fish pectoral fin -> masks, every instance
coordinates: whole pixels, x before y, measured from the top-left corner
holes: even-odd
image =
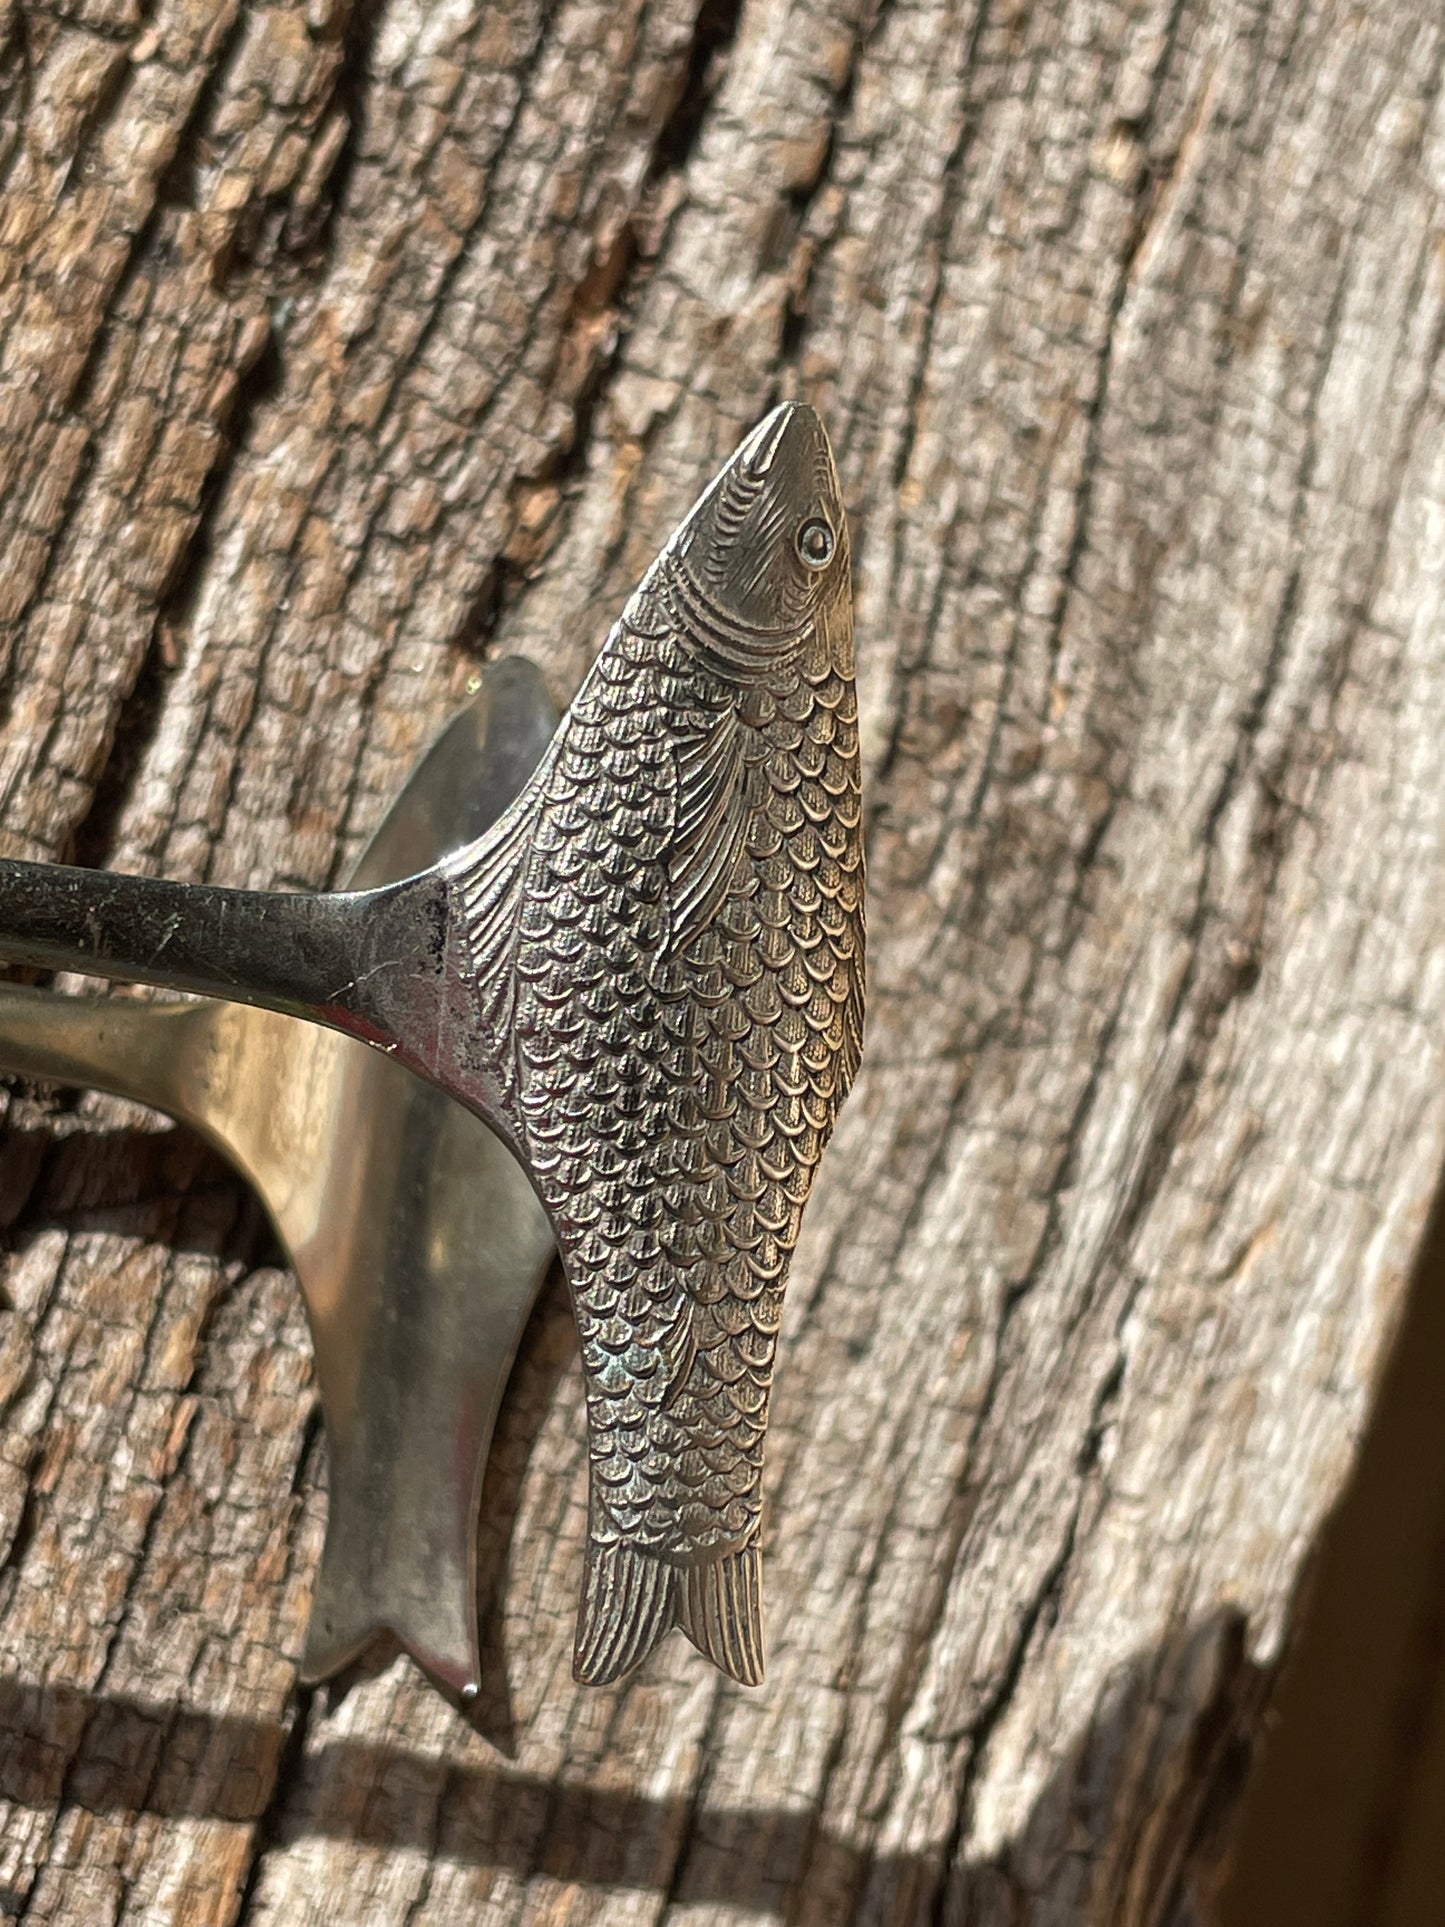
[[[573,1671],[580,1684],[601,1685],[616,1681],[640,1663],[675,1624],[676,1569],[665,1559],[623,1543],[603,1545],[589,1539],[586,1574],[578,1621]]]
[[[669,1361],[669,1382],[659,1409],[664,1413],[673,1409],[688,1386],[698,1351],[698,1343],[696,1315],[689,1307],[676,1327],[676,1336],[672,1349],[673,1356]]]
[[[676,1622],[698,1649],[726,1673],[744,1685],[761,1685],[764,1675],[760,1549],[756,1542],[704,1564],[678,1569],[677,1576]]]
[[[676,768],[678,786],[676,828],[667,861],[669,899],[667,953],[674,956],[714,919],[727,895],[744,846],[748,818],[743,727],[730,703],[705,729],[686,738],[677,751]]]

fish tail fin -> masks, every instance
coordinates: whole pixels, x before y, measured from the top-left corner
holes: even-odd
[[[625,1544],[599,1545],[593,1541],[590,1545],[574,1657],[574,1675],[582,1684],[601,1685],[616,1681],[640,1663],[675,1624],[720,1669],[746,1686],[760,1684],[764,1675],[760,1553],[756,1543],[703,1564],[681,1567],[662,1557]]]
[[[623,1543],[601,1544],[589,1540],[587,1565],[574,1654],[574,1677],[583,1684],[602,1685],[617,1680],[642,1661],[675,1623],[677,1570],[665,1559]]]
[[[335,1675],[361,1656],[372,1641],[388,1629],[368,1596],[356,1597],[326,1574],[324,1566],[316,1591],[298,1676],[303,1685],[315,1685]]]
[[[367,1592],[353,1595],[354,1575],[346,1575],[342,1582],[330,1582],[318,1588],[298,1675],[302,1685],[315,1685],[331,1678],[359,1659],[378,1638],[389,1636],[437,1681],[465,1702],[473,1698],[480,1688],[480,1663],[475,1629],[460,1620],[455,1624],[438,1623],[445,1615],[404,1598],[382,1600]]]
[[[746,1685],[760,1685],[764,1675],[764,1656],[760,1549],[755,1542],[720,1558],[678,1571],[676,1621],[700,1651],[733,1678]]]
[[[378,1517],[345,1454],[337,1452],[333,1459],[327,1530],[299,1676],[303,1684],[319,1683],[349,1666],[379,1635],[390,1634],[427,1672],[466,1701],[480,1688],[479,1640],[469,1546],[470,1507],[423,1506],[413,1514]]]

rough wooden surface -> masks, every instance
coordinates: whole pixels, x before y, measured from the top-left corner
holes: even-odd
[[[5,635],[0,811],[6,849],[231,882],[323,881],[339,872],[484,653],[527,651],[569,695],[634,577],[720,455],[778,393],[803,392],[831,424],[854,520],[874,928],[870,1049],[811,1209],[789,1299],[770,1452],[769,1685],[734,1690],[675,1640],[626,1688],[592,1693],[569,1681],[585,1487],[579,1379],[565,1303],[555,1291],[530,1332],[489,1481],[485,1600],[489,1685],[472,1730],[399,1661],[309,1700],[293,1686],[325,1498],[303,1321],[254,1204],[184,1135],[102,1099],[15,1095],[0,1170],[7,1308],[0,1312],[0,1911],[38,1922],[930,1923],[1202,1922],[1305,1557],[1349,1463],[1445,1151],[1445,105],[1445,18],[1430,0],[1358,8],[1320,0],[190,0],[0,4],[0,609]]]

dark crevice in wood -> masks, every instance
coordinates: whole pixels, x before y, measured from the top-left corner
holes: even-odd
[[[290,1721],[273,1780],[265,1795],[265,1804],[252,1829],[246,1878],[238,1902],[232,1927],[242,1927],[249,1920],[268,1851],[283,1835],[288,1804],[296,1788],[303,1782],[306,1770],[305,1745],[317,1689],[295,1684],[287,1701]],[[324,1423],[319,1400],[314,1399],[303,1426],[292,1475],[290,1494],[294,1509],[317,1483],[325,1445]],[[211,1308],[213,1314],[222,1296],[218,1294]],[[256,1215],[265,1218],[258,1205]]]
[[[8,642],[0,668],[0,730],[7,729],[12,719],[16,685],[22,671],[21,661],[22,643],[28,619],[43,600],[65,553],[65,533],[76,505],[82,496],[95,466],[95,445],[93,436],[88,442],[76,467],[61,508],[57,526],[26,601],[10,624]]]
[[[494,558],[482,582],[472,597],[461,626],[449,636],[450,646],[459,653],[480,661],[487,656],[499,621],[505,609],[515,597],[516,588],[505,581],[506,567],[502,557]]]
[[[1197,1050],[1207,1047],[1227,1007],[1256,982],[1259,929],[1275,896],[1278,876],[1288,848],[1283,803],[1278,786],[1259,772],[1256,750],[1280,678],[1299,607],[1306,513],[1311,500],[1318,453],[1316,431],[1320,401],[1349,283],[1357,232],[1335,276],[1305,411],[1306,437],[1299,465],[1290,517],[1290,566],[1272,628],[1266,658],[1238,722],[1236,738],[1207,811],[1198,841],[1203,855],[1193,914],[1186,928],[1191,958],[1180,980],[1166,1026],[1171,1033],[1192,1001],[1199,1001],[1194,1021]],[[1251,773],[1258,779],[1259,814],[1252,828],[1251,847],[1259,859],[1249,905],[1236,907],[1231,915],[1212,899],[1219,835],[1227,812]],[[1322,664],[1317,679],[1325,686],[1342,679],[1354,625],[1343,631],[1337,668]],[[1226,917],[1233,931],[1245,933],[1214,951],[1206,941],[1211,923]],[[1155,1156],[1167,1158],[1166,1133],[1161,1133]],[[1207,966],[1213,977],[1201,980]]]
[[[119,819],[159,720],[168,676],[162,630],[157,623],[131,692],[124,698],[117,713],[111,748],[93,791],[90,806],[71,834],[69,852],[62,852],[62,860],[87,868],[105,868],[113,847]]]
[[[104,1704],[99,1695],[88,1695],[82,1702],[77,1730],[67,1736],[71,1742],[65,1769],[54,1805],[57,1816],[72,1804],[74,1774],[85,1748],[86,1739]],[[22,1926],[28,1917],[29,1904],[48,1869],[48,1858],[42,1858],[36,1867],[26,1897],[26,1904],[20,1910],[18,1918]]]
[[[635,291],[640,257],[633,225],[625,225],[606,257],[594,263],[572,294],[572,319],[586,321],[613,306],[618,313],[611,344],[590,369],[571,401],[571,425],[564,438],[527,472],[515,475],[510,488],[514,531],[519,525],[517,506],[530,490],[545,486],[559,490],[559,506],[545,540],[550,551],[565,529],[568,509],[585,477],[591,449],[594,421],[618,367],[627,336],[624,317]],[[456,640],[458,647],[475,656],[484,656],[503,617],[518,603],[542,562],[521,562],[505,549],[494,560]],[[559,346],[559,358],[567,341],[565,331]]]
[[[562,496],[547,542],[553,549],[565,531],[569,505],[586,473],[591,454],[594,423],[622,359],[630,333],[629,321],[655,254],[665,245],[665,233],[644,250],[639,230],[644,210],[665,179],[684,173],[699,140],[741,18],[742,0],[701,0],[686,56],[677,99],[657,134],[643,182],[640,205],[603,255],[595,257],[570,296],[573,319],[585,319],[612,307],[618,318],[610,346],[592,368],[571,403],[572,423],[567,436],[540,463],[512,480],[513,499],[536,485],[554,485]],[[486,655],[501,619],[522,600],[533,570],[502,551],[494,559],[453,639],[454,647],[481,660]],[[668,217],[668,230],[679,211],[675,206]]]
[[[283,364],[273,336],[268,334],[260,353],[248,368],[241,371],[224,426],[224,439],[204,483],[191,531],[161,592],[150,638],[135,681],[119,707],[108,753],[86,813],[72,832],[73,861],[84,867],[105,868],[113,852],[122,815],[163,715],[167,688],[178,663],[176,639],[184,634],[211,561],[213,532],[217,511],[238,452],[246,447],[254,413],[280,390]]]
[[[468,1717],[473,1727],[509,1758],[516,1755],[518,1735],[508,1680],[503,1628],[507,1578],[524,1484],[545,1412],[554,1404],[562,1378],[578,1358],[579,1341],[568,1288],[559,1259],[555,1261],[526,1326],[506,1385],[484,1474],[480,1501],[477,1564],[477,1606],[481,1638],[482,1688]]]
[[[700,0],[678,98],[657,136],[647,176],[648,185],[654,185],[662,176],[684,172],[699,140],[704,121],[720,84],[729,52],[735,41],[742,15],[742,0]]]
[[[282,230],[281,241],[286,251],[308,261],[321,261],[332,254],[338,217],[347,204],[366,131],[373,78],[371,64],[385,8],[385,0],[353,0],[341,28],[341,61],[331,89],[335,109],[345,116],[346,132],[313,213],[301,227],[291,223]]]
[[[565,496],[585,472],[594,419],[629,338],[629,318],[636,308],[642,281],[656,248],[642,249],[635,212],[605,254],[594,260],[572,294],[572,316],[585,318],[612,307],[619,320],[612,344],[591,372],[572,404],[573,426],[569,438],[537,472],[518,478],[518,483],[553,482],[562,488]],[[701,0],[686,56],[677,100],[655,138],[640,197],[643,206],[665,179],[685,173],[697,145],[740,24],[743,0]],[[501,559],[495,616],[510,603],[509,578],[520,588],[524,574]]]
[[[1219,1830],[1239,1799],[1247,1760],[1256,1741],[1270,1676],[1246,1655],[1247,1622],[1240,1612],[1226,1606],[1200,1628],[1182,1628],[1168,1639],[1134,1690],[1139,1703],[1135,1745],[1127,1750],[1108,1810],[1110,1834],[1089,1888],[1090,1917],[1117,1927],[1165,1927],[1166,1922],[1198,1919],[1197,1908],[1218,1880]],[[1171,1728],[1181,1703],[1188,1716],[1184,1735],[1171,1741]],[[1145,1786],[1153,1796],[1146,1805],[1136,1797]],[[1206,1686],[1198,1677],[1205,1664],[1211,1674]],[[1203,1685],[1203,1698],[1187,1711]]]
[[[815,1795],[808,1809],[800,1815],[802,1833],[783,1908],[781,1927],[798,1927],[801,1915],[812,1899],[810,1872],[820,1856],[826,1852],[825,1811],[834,1777],[844,1757],[850,1730],[846,1702],[843,1716],[837,1720],[819,1768]],[[849,1667],[857,1651],[860,1628],[855,1627],[853,1647],[848,1659],[842,1662],[842,1669]],[[869,1589],[865,1582],[861,1595],[866,1600]]]
[[[0,1573],[13,1573],[18,1571],[32,1542],[42,1514],[40,1496],[33,1479],[33,1469],[41,1454],[38,1446],[33,1455],[25,1497],[19,1518],[0,1559]]]
[[[249,21],[246,6],[239,3],[178,132],[172,154],[156,183],[154,200],[146,225],[139,230],[126,272],[133,275],[135,263],[145,258],[157,221],[170,211],[197,212],[200,208],[200,180],[207,140],[205,129],[211,124],[237,60],[245,44]]]
[[[503,162],[513,144],[532,99],[533,83],[545,58],[562,0],[548,0],[538,10],[533,36],[515,64],[516,93],[504,128],[498,136],[480,202],[442,267],[423,320],[405,356],[408,369],[421,370],[437,331],[451,308],[456,280],[470,261],[472,248],[487,234]],[[455,641],[470,654],[484,648],[513,587],[504,553],[494,557]],[[396,378],[370,431],[376,448],[385,449],[395,429],[396,415],[408,391],[406,382]],[[358,724],[364,731],[391,660],[389,651],[373,660],[361,697]],[[343,844],[353,809],[361,771],[355,764],[338,815]],[[377,490],[372,511],[356,553],[362,554],[373,537],[389,491]],[[480,437],[488,423],[488,409],[484,406],[469,426]],[[244,730],[238,743],[233,779],[240,774],[240,753],[247,738]],[[519,365],[526,339],[518,339],[512,366]],[[505,379],[497,378],[495,392],[499,397],[505,389]],[[324,476],[314,490],[319,499],[324,487]],[[359,338],[350,344],[353,356],[359,347]],[[341,858],[339,846],[332,873]]]
[[[34,76],[29,24],[26,8],[16,5],[9,9],[6,22],[7,36],[0,48],[0,191],[9,190],[11,166],[16,156],[23,151],[23,131],[32,106]]]
[[[135,229],[95,318],[87,351],[67,389],[53,398],[53,414],[86,416],[105,355],[113,344],[113,319],[142,272],[154,263],[163,225],[174,207],[188,205],[187,188],[201,131],[213,108],[243,41],[246,23],[245,11],[238,9],[179,129],[173,154],[155,181],[149,209]],[[94,468],[95,447],[93,438],[79,463],[47,548],[44,562],[25,603],[14,618],[13,632],[17,640],[30,613],[41,603],[56,570],[66,554],[71,517]],[[16,644],[12,643],[0,679],[0,729],[8,722],[13,702]]]
[[[998,1669],[993,1688],[967,1730],[953,1826],[942,1851],[937,1882],[928,1915],[928,1927],[951,1927],[951,1901],[955,1885],[967,1870],[967,1841],[973,1824],[973,1793],[992,1735],[1013,1701],[1036,1631],[1055,1610],[1074,1550],[1083,1497],[1082,1488],[1061,1542],[1030,1599],[1024,1602],[1009,1649]]]
[[[426,1864],[423,1869],[417,1891],[402,1917],[401,1927],[413,1927],[421,1917],[430,1899],[432,1886],[436,1872],[447,1798],[451,1775],[444,1772],[441,1782],[436,1791],[431,1837],[426,1849]]]
[[[892,0],[871,0],[858,17],[850,42],[845,72],[829,99],[827,141],[814,177],[791,191],[786,198],[775,232],[770,237],[773,267],[783,267],[801,244],[806,247],[809,216],[826,186],[831,182],[841,137],[850,119],[859,69],[881,30]],[[784,380],[796,378],[808,324],[811,289],[824,242],[821,238],[806,252],[798,281],[791,291],[784,313],[777,357],[778,381],[773,398],[777,400]]]
[[[248,446],[253,423],[258,412],[280,392],[284,379],[283,357],[276,330],[268,327],[251,359],[235,368],[236,384],[220,424],[223,439],[205,479],[191,531],[158,598],[155,635],[163,641],[166,627],[181,631],[189,624],[212,555],[212,537],[217,510],[238,457]]]
[[[1347,612],[1340,643],[1320,669],[1319,680],[1328,695],[1330,729],[1334,726],[1336,708],[1346,682],[1359,632],[1369,623],[1383,582],[1395,518],[1422,432],[1432,419],[1431,394],[1445,354],[1445,314],[1442,310],[1417,369],[1413,390],[1398,412],[1403,433],[1390,465],[1391,489],[1377,516],[1375,546],[1358,596]],[[1418,249],[1406,312],[1417,313],[1426,297],[1429,276],[1439,262],[1438,246],[1432,237]],[[1433,108],[1445,89],[1445,48],[1442,44],[1442,58],[1432,77],[1426,94]],[[1267,773],[1271,797],[1283,808],[1278,769]],[[1274,761],[1282,766],[1293,743],[1283,743]],[[1332,342],[1339,326],[1338,316],[1332,315],[1328,331]],[[1321,385],[1328,370],[1329,353],[1322,355]],[[1298,569],[1291,576],[1292,591],[1299,594]],[[1311,398],[1311,420],[1318,403],[1318,387]],[[1309,483],[1301,486],[1301,499],[1309,495]],[[1341,280],[1348,279],[1348,263]]]
[[[1030,1281],[1042,1276],[1058,1232],[1057,1198],[1067,1186],[1062,1178],[1055,1184],[1049,1217],[1025,1280],[1005,1289],[995,1334],[993,1365],[984,1394],[970,1425],[970,1442],[964,1453],[954,1490],[944,1510],[939,1542],[931,1562],[931,1587],[907,1629],[907,1640],[897,1665],[875,1753],[880,1760],[892,1754],[925,1668],[932,1644],[948,1602],[950,1581],[980,1502],[974,1447],[985,1431],[1003,1377],[1005,1340],[1009,1322]],[[926,1168],[918,1174],[883,1272],[890,1275],[928,1213],[936,1186],[947,1178],[955,1126],[965,1107],[969,1084],[966,1078],[954,1093],[947,1118],[938,1131]],[[834,1272],[830,1265],[816,1291],[807,1311],[809,1323],[818,1323]],[[973,1041],[974,1054],[982,1058],[990,1036],[987,1032]],[[882,1558],[883,1540],[875,1550],[875,1567]],[[1106,1035],[1111,1043],[1118,1012]],[[1099,1050],[1100,1062],[1107,1056],[1107,1044]],[[869,1597],[866,1585],[860,1592],[863,1602]],[[1019,1001],[1027,1002],[1027,988]]]
[[[1159,182],[1174,165],[1168,161],[1160,172],[1144,163],[1135,184],[1132,218],[1122,257],[1117,264],[1097,364],[1092,393],[1084,404],[1086,435],[1075,491],[1074,522],[1063,564],[1051,626],[1049,683],[1055,680],[1070,608],[1077,589],[1078,570],[1087,545],[1094,489],[1099,467],[1103,423],[1109,405],[1115,350],[1122,318],[1133,289],[1133,274],[1160,202]],[[1145,148],[1178,39],[1187,0],[1173,0],[1152,73],[1149,102],[1132,127],[1141,146]]]
[[[1126,979],[1096,1034],[1089,1069],[1060,1137],[1058,1157],[1049,1180],[1045,1226],[1023,1274],[1005,1288],[1000,1305],[994,1344],[994,1366],[978,1416],[976,1435],[982,1437],[989,1425],[1005,1372],[1009,1333],[1017,1311],[1047,1274],[1050,1263],[1057,1258],[1064,1234],[1063,1202],[1076,1182],[1083,1154],[1087,1130],[1112,1063],[1112,1056],[1130,988]],[[1097,1253],[1091,1286],[1108,1255],[1107,1248]],[[1074,1321],[1081,1315],[1082,1308],[1077,1302],[1068,1309]]]
[[[164,247],[161,231],[177,209],[195,209],[196,171],[205,125],[210,120],[244,43],[247,21],[244,9],[239,6],[177,132],[173,153],[154,181],[149,208],[128,239],[127,252],[108,290],[103,308],[95,315],[94,332],[85,359],[61,405],[68,413],[85,414],[106,352],[113,342],[112,320],[142,273],[155,267]]]
[[[924,305],[919,343],[911,356],[902,413],[903,429],[891,468],[891,487],[896,495],[905,485],[913,454],[943,295],[949,246],[967,181],[967,166],[983,110],[969,97],[978,73],[980,47],[989,15],[989,0],[975,0],[976,9],[960,59],[960,98],[957,130],[943,165],[939,189],[929,224],[929,249],[932,256],[930,286]],[[895,692],[890,706],[891,726],[876,770],[877,789],[884,792],[898,765],[909,715],[907,686],[918,665],[904,659],[901,651],[894,665]],[[891,580],[900,580],[904,566],[904,532],[899,528],[890,562]],[[935,593],[942,594],[941,578]]]
[[[1248,1621],[1242,1613],[1229,1611],[1223,1624],[1221,1663],[1224,1675],[1218,1693],[1197,1716],[1182,1781],[1188,1800],[1189,1826],[1182,1829],[1174,1888],[1177,1893],[1187,1873],[1209,1902],[1218,1901],[1240,1805],[1263,1740],[1277,1680],[1277,1668],[1259,1665],[1249,1657],[1247,1647]]]
[[[314,1690],[299,1686],[294,1689],[290,1707],[290,1725],[265,1805],[252,1829],[250,1861],[233,1920],[233,1927],[247,1927],[252,1920],[268,1852],[282,1839],[284,1816],[292,1793],[304,1779],[306,1767],[306,1740],[316,1696]]]
[[[290,1498],[299,1504],[318,1482],[326,1446],[324,1420],[319,1398],[315,1396],[302,1427],[290,1485]],[[278,1268],[286,1268],[285,1254],[280,1252],[281,1264]]]
[[[978,1505],[978,1492],[970,1477],[973,1467],[970,1453],[965,1451],[955,1488],[945,1504],[935,1551],[930,1561],[929,1584],[907,1628],[907,1636],[894,1677],[876,1751],[880,1759],[891,1754],[924,1671],[932,1641],[948,1603],[950,1580]],[[880,1267],[883,1275],[892,1275],[898,1259],[928,1212],[935,1186],[947,1175],[952,1118],[940,1131],[935,1151],[910,1201],[910,1207],[887,1264]],[[809,1323],[816,1323],[832,1272],[830,1268],[808,1309]],[[983,1415],[980,1411],[970,1429],[976,1439]],[[860,1610],[868,1595],[865,1588],[860,1597]]]
[[[1111,1413],[1117,1404],[1124,1384],[1127,1359],[1122,1347],[1099,1386],[1095,1396],[1089,1425],[1077,1453],[1076,1470],[1080,1479],[1088,1479],[1097,1473]],[[1117,1324],[1121,1331],[1127,1320],[1132,1301],[1132,1294],[1122,1309]]]
[[[954,1833],[943,1861],[942,1879],[935,1898],[934,1927],[943,1927],[951,1870],[964,1852],[971,1822],[970,1798],[991,1735],[1008,1706],[1020,1678],[1034,1632],[1055,1609],[1071,1559],[1088,1486],[1111,1407],[1122,1388],[1126,1359],[1116,1352],[1094,1395],[1090,1417],[1075,1463],[1080,1482],[1061,1541],[1025,1608],[996,1684],[979,1713],[970,1723]],[[1016,1312],[1056,1255],[1063,1229],[1059,1202],[1068,1191],[1090,1117],[1107,1068],[1123,1006],[1122,996],[1107,1020],[1093,1056],[1091,1074],[1073,1110],[1050,1195],[1048,1219],[1026,1275],[1004,1291],[995,1334],[992,1367],[978,1411],[951,1515],[942,1570],[949,1572],[958,1559],[977,1504],[977,1449],[988,1434],[1010,1362],[1007,1340]],[[1094,1280],[1108,1262],[1116,1241],[1097,1253]],[[1075,1305],[1071,1320],[1076,1324],[1084,1312]],[[946,1589],[940,1592],[938,1608],[941,1612]],[[1127,1317],[1127,1301],[1119,1321]]]
[[[116,44],[114,58],[100,85],[96,90],[75,135],[75,143],[66,176],[66,185],[73,183],[86,184],[89,168],[89,151],[117,110],[133,72],[127,44]]]
[[[967,167],[981,116],[979,105],[970,98],[971,84],[978,76],[980,47],[989,18],[990,0],[975,0],[976,9],[960,58],[959,71],[962,90],[956,134],[943,165],[938,196],[929,227],[929,245],[932,258],[931,286],[924,308],[921,337],[911,362],[903,412],[904,431],[892,468],[892,486],[898,490],[906,480],[921,412],[923,389],[931,359],[942,301],[949,246],[967,179]],[[901,558],[894,556],[895,576]]]
[[[700,1828],[711,1788],[716,1754],[714,1743],[718,1722],[725,1702],[722,1684],[718,1681],[709,1695],[707,1708],[700,1727],[699,1766],[687,1799],[681,1824],[677,1827],[675,1848],[665,1885],[661,1887],[657,1916],[659,1922],[666,1923],[674,1908],[696,1898],[695,1883],[689,1879],[694,1871],[694,1853],[699,1846],[707,1847]]]
[[[470,262],[472,248],[486,235],[495,209],[495,197],[505,158],[512,148],[526,112],[533,102],[533,85],[551,42],[551,35],[564,0],[547,0],[538,9],[533,35],[514,65],[516,92],[506,124],[497,137],[480,202],[450,251],[427,303],[426,315],[405,355],[406,368],[413,370],[424,367],[430,346],[452,306],[456,281]],[[409,390],[402,380],[391,383],[385,402],[370,431],[374,446],[383,452],[388,446],[396,423],[394,413]],[[474,433],[480,431],[486,419],[485,409],[471,424]],[[519,356],[523,343],[519,340],[516,352]]]

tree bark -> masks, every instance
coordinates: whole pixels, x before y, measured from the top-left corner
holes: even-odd
[[[116,1101],[17,1091],[0,1169],[7,1246],[0,1317],[0,1914],[36,1922],[932,1923],[1203,1922],[1308,1552],[1350,1463],[1445,1156],[1445,105],[1445,15],[1425,0],[521,0],[0,0],[0,612],[4,635],[0,821],[5,851],[258,886],[334,880],[484,656],[529,653],[567,699],[635,579],[717,462],[777,395],[805,394],[833,432],[853,523],[870,849],[871,1011],[865,1066],[819,1180],[790,1287],[768,1459],[769,1683],[738,1690],[675,1639],[620,1689],[576,1688],[569,1675],[586,1487],[580,1380],[566,1299],[555,1288],[528,1334],[488,1476],[483,1602],[489,1683],[471,1726],[399,1659],[314,1697],[293,1683],[320,1542],[325,1475],[300,1303],[241,1185],[185,1134]]]

